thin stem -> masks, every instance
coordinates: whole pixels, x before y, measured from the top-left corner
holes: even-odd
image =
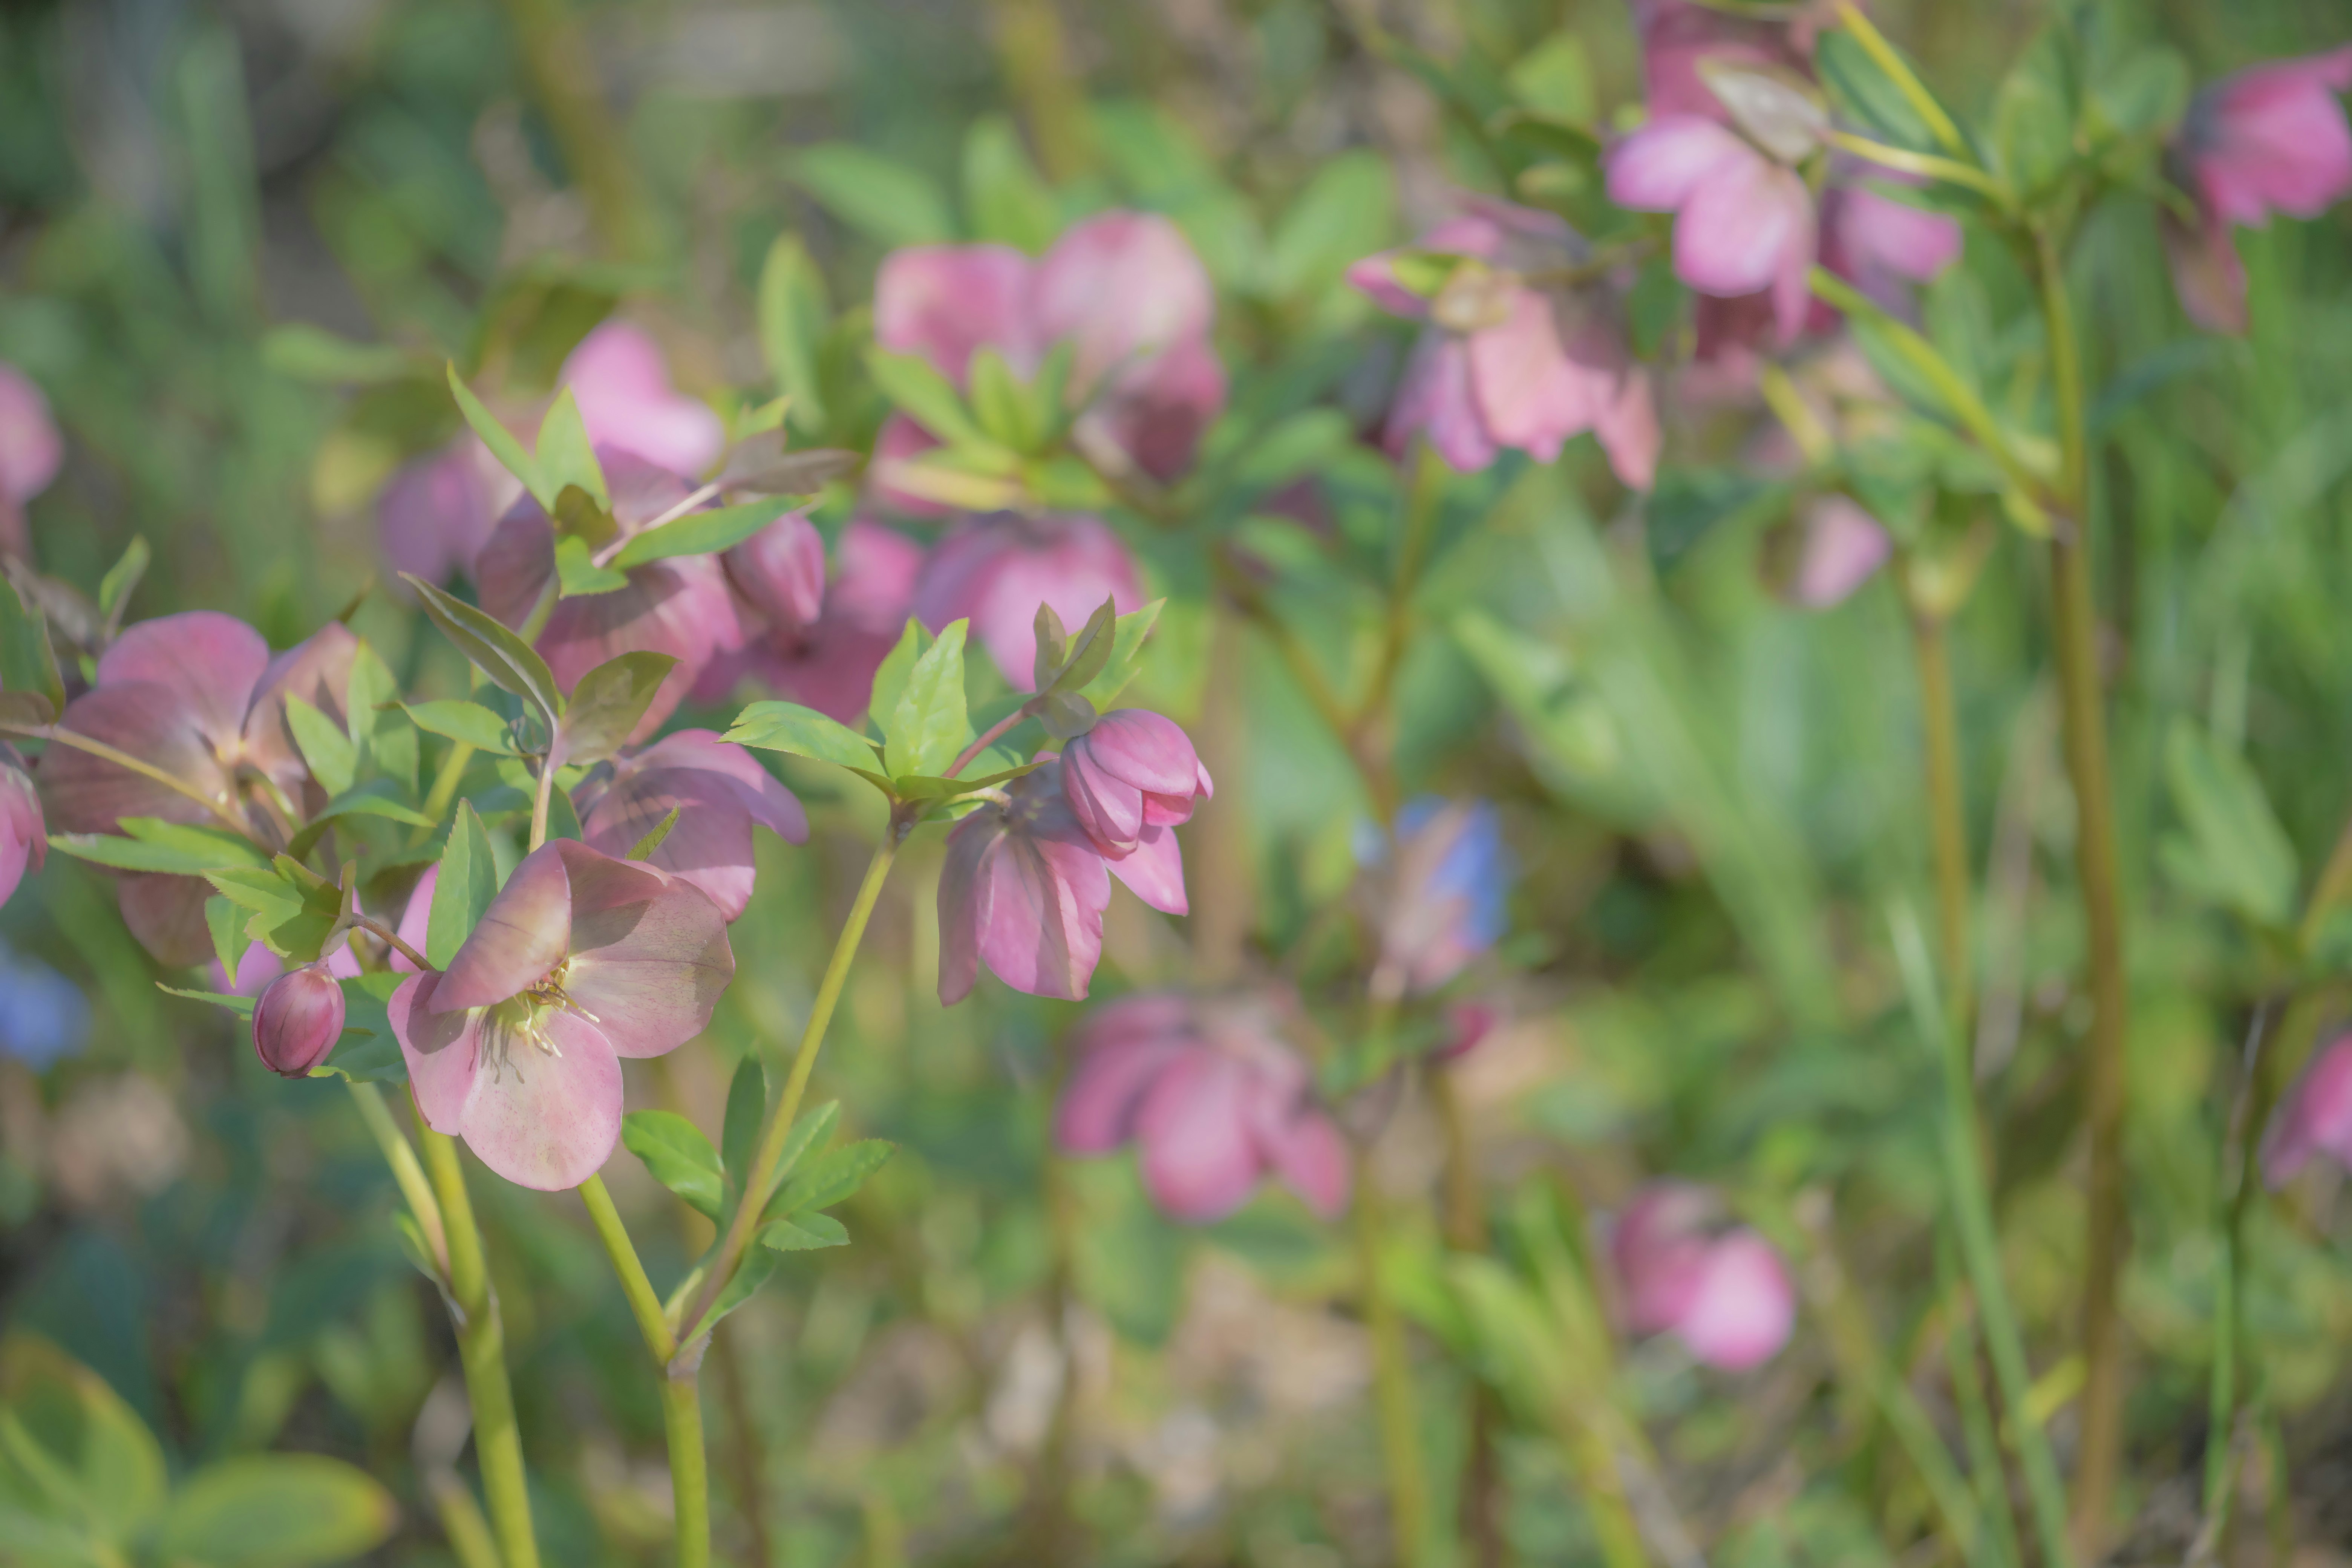
[[[677,1568],[709,1568],[711,1535],[708,1464],[698,1378],[693,1371],[679,1369],[663,1376],[661,1393],[669,1458],[676,1521]]]
[[[907,826],[894,816],[872,858],[825,970],[782,1095],[767,1120],[740,1205],[727,1230],[699,1300],[683,1321],[698,1324],[732,1277],[766,1205],[784,1146],[849,970]]]
[[[2000,1568],[2014,1568],[2023,1561],[2005,1468],[1979,1366],[1975,1314],[1964,1308],[1955,1244],[1949,1225],[1938,1228],[1937,1255],[1939,1290],[1947,1303],[1946,1352],[1969,1466],[1974,1476],[1980,1515],[1991,1522],[1978,1557]]]
[[[425,1489],[442,1526],[445,1540],[462,1568],[502,1568],[490,1528],[469,1489],[453,1470],[444,1469],[425,1479]]]
[[[505,1568],[540,1568],[523,1459],[504,1352],[502,1327],[455,1140],[423,1125],[419,1112],[424,1163],[431,1175],[448,1235],[448,1292],[457,1316],[457,1331],[473,1419],[474,1440],[488,1510]]]
[[[436,968],[426,956],[401,938],[395,930],[376,918],[354,912],[351,923],[377,936],[411,963],[422,973],[429,973]]]
[[[223,801],[207,795],[194,785],[149,763],[106,743],[56,725],[31,725],[0,722],[0,732],[39,739],[86,752],[159,784],[201,805],[238,836],[251,839],[252,827]]]
[[[1826,140],[1840,149],[1882,167],[1967,188],[1984,195],[2005,210],[2014,205],[2015,197],[2004,182],[1979,167],[1949,159],[1911,152],[1844,132],[1831,131]]]
[[[436,773],[423,806],[422,815],[436,825],[446,816],[454,800],[464,773],[476,753],[476,748],[470,742],[457,742],[453,743]],[[434,829],[427,825],[418,826],[411,836],[411,847],[421,845],[430,838]]]
[[[992,742],[1032,714],[1031,704],[1024,703],[978,736],[951,763],[944,776],[953,779]]]
[[[654,1289],[600,1174],[593,1174],[577,1188],[623,1289],[645,1342],[657,1363],[666,1364],[676,1353],[676,1340],[664,1316],[662,1301]]]
[[[1469,1543],[1474,1568],[1500,1568],[1507,1551],[1502,1519],[1503,1493],[1496,1436],[1501,1415],[1498,1400],[1484,1379],[1473,1378],[1468,1399],[1466,1442],[1457,1506],[1460,1531]],[[1448,1249],[1475,1256],[1487,1250],[1486,1224],[1465,1113],[1450,1065],[1436,1065],[1427,1077],[1444,1132],[1444,1153],[1442,1228]]]
[[[541,759],[530,834],[528,850],[535,851],[545,844],[554,779],[557,770],[552,752]]]
[[[375,1140],[425,1239],[432,1257],[446,1276],[448,1266],[447,1242],[439,1205],[415,1151],[401,1130],[375,1084],[345,1079],[362,1119]]]
[[[2256,1007],[2243,1048],[2222,1142],[2220,1192],[2223,1206],[2221,1221],[2222,1257],[2213,1323],[2212,1363],[2209,1389],[2208,1446],[2203,1505],[2208,1528],[2218,1533],[2226,1528],[2232,1495],[2228,1462],[2236,1419],[2242,1282],[2247,1201],[2256,1185],[2247,1158],[2262,1055],[2274,1004],[2267,1000]]]
[[[1375,1400],[1379,1436],[1389,1492],[1396,1560],[1401,1568],[1422,1568],[1427,1554],[1429,1507],[1418,1437],[1418,1423],[1408,1347],[1402,1321],[1385,1286],[1381,1262],[1383,1206],[1367,1151],[1357,1146],[1354,1178],[1354,1237],[1365,1320],[1371,1343]]]
[[[1410,640],[1412,629],[1412,601],[1443,499],[1448,469],[1432,447],[1421,443],[1413,472],[1390,589],[1383,637],[1372,680],[1344,737],[1354,749],[1370,743],[1369,731],[1385,717],[1396,675]]]
[[[1956,1031],[1967,1037],[1973,989],[1969,931],[1971,881],[1956,709],[1946,625],[1943,619],[1912,606],[1909,610],[1924,737],[1927,795],[1940,942],[1940,972]],[[1910,601],[1908,557],[1898,553],[1896,566],[1906,601]]]
[[[1841,22],[1891,81],[1897,87],[1939,143],[1956,158],[1971,159],[1975,154],[1956,123],[1896,49],[1890,44],[1853,0],[1840,0],[1837,7]]]

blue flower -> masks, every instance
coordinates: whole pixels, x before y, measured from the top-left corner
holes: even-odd
[[[87,1042],[90,1007],[79,988],[39,962],[0,946],[0,1054],[17,1058],[38,1071],[62,1057],[79,1053]]]
[[[1491,949],[1507,929],[1507,892],[1517,868],[1502,835],[1499,815],[1492,804],[1482,800],[1461,802],[1423,795],[1404,805],[1396,818],[1397,865],[1382,888],[1379,919],[1382,933],[1380,987],[1392,994],[1429,992],[1445,984],[1478,955]],[[1376,833],[1359,836],[1358,855],[1368,867],[1382,867],[1389,859],[1386,841]]]

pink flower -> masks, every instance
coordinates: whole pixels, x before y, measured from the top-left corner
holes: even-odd
[[[258,1058],[271,1071],[287,1078],[304,1078],[331,1053],[345,1026],[346,1002],[343,992],[322,962],[303,966],[278,977],[260,994],[252,1016],[250,1032]]]
[[[149,620],[128,628],[97,660],[95,686],[69,704],[58,723],[163,769],[215,798],[268,839],[288,816],[298,820],[325,799],[311,781],[286,721],[288,699],[299,696],[340,724],[357,639],[341,623],[331,623],[302,644],[274,658],[256,630],[226,615],[198,610]],[[124,816],[205,824],[214,817],[184,795],[79,750],[53,745],[42,759],[40,779],[47,817],[61,832],[111,833]],[[140,873],[121,878],[117,893],[127,925],[159,961],[175,966],[198,965],[213,953],[202,907],[211,889],[200,878]]]
[[[499,516],[522,495],[522,483],[506,471],[478,439],[469,435],[412,460],[400,468],[377,499],[379,540],[394,570],[440,584],[460,568],[470,569],[489,538]]]
[[[1844,495],[1816,496],[1805,505],[1799,519],[1800,547],[1793,573],[1784,591],[1792,603],[1808,609],[1824,609],[1843,602],[1880,569],[1892,554],[1893,543],[1884,528],[1864,510]]]
[[[721,558],[730,584],[764,620],[767,630],[788,636],[803,631],[814,623],[822,610],[825,581],[825,543],[803,509],[784,514],[755,535],[726,552]]]
[[[726,445],[724,423],[708,405],[675,390],[656,341],[641,328],[621,320],[607,321],[588,333],[568,358],[558,385],[570,387],[593,445],[630,454],[656,467],[688,475],[698,474],[717,458]]]
[[[1685,113],[1654,117],[1611,150],[1606,161],[1608,195],[1617,205],[1637,211],[1675,212],[1674,264],[1676,276],[1699,293],[1726,298],[1769,291],[1780,342],[1792,342],[1805,322],[1818,237],[1813,198],[1798,171],[1716,121]]]
[[[887,258],[877,278],[874,306],[877,342],[892,352],[919,353],[961,386],[972,354],[983,346],[994,348],[1018,375],[1032,375],[1054,344],[1067,341],[1075,352],[1067,395],[1073,406],[1083,406],[1082,430],[1111,444],[1163,483],[1189,468],[1199,437],[1223,407],[1226,378],[1208,340],[1215,311],[1213,285],[1180,231],[1158,215],[1111,211],[1076,224],[1034,263],[1011,247],[989,245],[921,247],[898,251]],[[903,454],[912,443],[886,428],[884,444]]]
[[[1631,362],[1621,336],[1594,312],[1564,295],[1525,281],[1527,275],[1570,264],[1582,250],[1575,234],[1553,216],[1491,200],[1425,234],[1414,248],[1464,257],[1433,300],[1405,288],[1395,272],[1396,252],[1370,257],[1350,268],[1349,281],[1392,313],[1433,323],[1414,350],[1391,408],[1383,440],[1392,454],[1402,456],[1417,433],[1459,472],[1484,469],[1506,447],[1552,462],[1568,438],[1589,429],[1595,434],[1622,481],[1646,489],[1654,473],[1660,438],[1646,374]]]
[[[2298,218],[2314,218],[2352,189],[2352,128],[2336,96],[2352,86],[2352,46],[2327,53],[2258,66],[2221,80],[2200,95],[2185,118],[2168,156],[2176,179],[2192,195],[2200,217],[2194,228],[2167,215],[2163,230],[2181,302],[2193,321],[2209,331],[2242,331],[2245,326],[2245,278],[2229,232],[2232,226],[2263,226],[2274,210]]]
[[[2315,1155],[2325,1155],[2339,1165],[2352,1170],[2352,1036],[2344,1036],[2315,1053],[2298,1081],[2273,1119],[2260,1152],[2266,1184],[2276,1189],[2296,1175]]]
[[[920,546],[886,526],[862,519],[850,522],[837,544],[837,569],[814,619],[806,619],[806,545],[796,539],[786,542],[789,552],[783,565],[747,566],[730,557],[727,570],[740,592],[751,570],[801,575],[769,575],[766,592],[776,595],[781,613],[765,619],[748,607],[747,639],[741,648],[716,658],[695,689],[697,700],[721,700],[747,674],[782,696],[855,725],[868,707],[874,675],[902,633],[925,555]]]
[[[1022,692],[1034,689],[1034,617],[1040,605],[1050,605],[1067,626],[1077,626],[1108,597],[1121,615],[1140,607],[1145,601],[1133,560],[1117,534],[1098,519],[1084,516],[1029,518],[1005,513],[965,521],[940,542],[925,563],[914,592],[913,613],[933,630],[964,618],[1010,685]]]
[[[1492,1033],[1500,1021],[1499,1010],[1491,1003],[1473,1001],[1457,1004],[1447,1009],[1445,1019],[1446,1033],[1439,1045],[1431,1054],[1433,1059],[1442,1064],[1451,1064],[1466,1057]]]
[[[1119,864],[1122,879],[1152,907],[1172,914],[1187,913],[1181,858],[1172,828],[1191,818],[1194,800],[1212,797],[1213,783],[1181,729],[1163,715],[1131,708],[1103,714],[1090,731],[1067,742],[1061,754],[1061,780],[1068,809],[1101,855]]]
[[[1172,1218],[1197,1225],[1214,1222],[1239,1209],[1268,1174],[1277,1175],[1325,1219],[1336,1218],[1346,1207],[1351,1181],[1347,1152],[1336,1127],[1314,1100],[1310,1068],[1276,1033],[1268,1010],[1260,1003],[1200,1003],[1171,994],[1126,997],[1089,1015],[1073,1043],[1076,1063],[1055,1112],[1055,1140],[1068,1153],[1105,1155],[1131,1141],[1139,1145],[1141,1178],[1153,1202]]]
[[[1853,181],[1866,177],[1900,184],[1908,183],[1902,175],[1859,163],[1849,169],[1842,163],[1832,165],[1832,182],[1822,196],[1821,264],[1852,283],[1866,296],[1892,311],[1907,310],[1907,285],[1928,282],[1959,257],[1964,239],[1958,222],[1949,216],[1910,206]],[[1836,313],[1816,300],[1814,307],[1832,321]]]
[[[26,505],[51,483],[62,463],[63,443],[45,395],[35,383],[10,365],[0,362],[0,549],[21,557],[29,552],[29,536],[23,511]]]
[[[587,671],[626,652],[653,650],[678,658],[630,738],[639,742],[659,730],[716,656],[740,644],[742,632],[725,570],[712,555],[683,555],[628,568],[625,588],[557,599],[535,644],[560,684],[569,690]],[[522,626],[558,584],[553,525],[536,501],[525,496],[501,521],[474,565],[482,609],[511,626]],[[686,480],[624,452],[600,452],[621,537],[630,537],[672,510],[691,493]]]
[[[798,799],[744,748],[723,742],[712,731],[696,729],[677,731],[633,754],[617,759],[577,795],[584,842],[610,856],[625,856],[676,808],[678,819],[646,861],[703,890],[731,923],[747,907],[755,885],[751,828],[756,823],[793,844],[805,843],[810,831],[805,813]]]
[[[1808,51],[1800,47],[1790,27],[1776,20],[1746,16],[1693,0],[1633,0],[1633,19],[1643,50],[1645,106],[1649,116],[1689,115],[1723,121],[1728,116],[1701,73],[1701,63],[1803,71],[1809,68]]]
[[[1390,868],[1388,843],[1377,837],[1368,837],[1360,858],[1382,869],[1372,887],[1382,950],[1373,983],[1390,997],[1436,991],[1496,942],[1507,927],[1507,897],[1515,868],[1493,805],[1483,801],[1452,802],[1428,795],[1408,803],[1397,816],[1395,865]]]
[[[462,1137],[488,1168],[517,1184],[551,1191],[577,1185],[600,1168],[618,1140],[623,1094],[620,1058],[664,1055],[701,1031],[735,970],[722,914],[705,895],[682,879],[570,840],[556,840],[524,857],[445,972],[418,974],[404,982],[390,1001],[390,1015],[419,1110],[434,1130]]]
[[[1699,1362],[1727,1371],[1747,1371],[1769,1359],[1785,1343],[1794,1324],[1794,1290],[1781,1259],[1761,1236],[1746,1226],[1713,1231],[1721,1205],[1706,1188],[1669,1181],[1644,1189],[1620,1215],[1611,1239],[1611,1250],[1620,1284],[1629,1329],[1639,1335],[1673,1331]]]
[[[45,820],[38,790],[21,754],[11,745],[0,742],[0,904],[12,896],[28,868],[37,870],[45,863],[47,844]]]

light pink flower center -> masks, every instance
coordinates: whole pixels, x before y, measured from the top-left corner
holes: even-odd
[[[1502,325],[1511,317],[1513,299],[1522,283],[1516,273],[1493,268],[1475,258],[1466,258],[1458,263],[1432,303],[1432,319],[1448,331],[1467,334]]]
[[[568,1012],[593,1025],[602,1021],[570,997],[563,984],[570,962],[568,958],[525,990],[490,1008],[482,1026],[482,1060],[491,1068],[494,1082],[502,1079],[504,1070],[511,1064],[520,1083],[524,1079],[521,1064],[513,1058],[517,1041],[528,1044],[548,1058],[562,1059],[562,1052],[547,1029],[548,1021],[556,1012]]]

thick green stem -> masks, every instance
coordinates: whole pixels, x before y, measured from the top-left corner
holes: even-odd
[[[654,1289],[600,1174],[592,1174],[578,1189],[619,1281],[645,1342],[657,1363],[666,1364],[676,1352],[676,1342],[664,1315],[662,1302]]]
[[[434,779],[421,814],[436,825],[446,818],[466,770],[476,753],[476,748],[468,742],[458,742],[452,744]],[[428,825],[419,825],[412,834],[410,843],[412,847],[422,846],[431,838],[436,828]]]
[[[669,1457],[676,1522],[676,1568],[709,1568],[711,1534],[708,1465],[698,1379],[694,1372],[681,1368],[663,1375],[661,1393]]]
[[[1460,1533],[1468,1543],[1473,1568],[1502,1568],[1509,1554],[1502,1520],[1504,1499],[1496,1439],[1501,1415],[1498,1398],[1484,1380],[1473,1377],[1468,1396],[1467,1434],[1457,1505]],[[1484,1254],[1487,1244],[1487,1226],[1465,1113],[1450,1068],[1437,1065],[1427,1078],[1444,1131],[1443,1231],[1448,1249],[1467,1254]]]
[[[504,1354],[502,1328],[455,1141],[421,1124],[418,1133],[446,1229],[449,1258],[448,1291],[458,1319],[456,1326],[472,1415],[474,1439],[488,1511],[504,1568],[538,1568],[539,1562],[520,1436]]]
[[[1396,1561],[1400,1568],[1421,1568],[1427,1560],[1429,1506],[1422,1458],[1409,1351],[1402,1321],[1386,1289],[1380,1259],[1384,1208],[1369,1156],[1360,1144],[1356,1155],[1354,1177],[1354,1237],[1363,1311],[1370,1341],[1378,1431],[1389,1495]]]
[[[782,1094],[765,1124],[741,1201],[725,1235],[699,1300],[683,1321],[691,1324],[700,1321],[735,1271],[766,1206],[784,1147],[849,970],[896,854],[908,826],[894,816],[872,858],[825,970]]]
[[[1945,621],[1914,607],[1907,612],[1912,630],[1925,746],[1925,766],[1931,847],[1936,886],[1942,979],[1955,1030],[1966,1038],[1973,991],[1973,966],[1970,961],[1969,919],[1971,879],[1956,709]]]

